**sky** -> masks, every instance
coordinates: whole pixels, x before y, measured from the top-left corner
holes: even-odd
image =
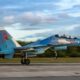
[[[19,40],[30,41],[34,41],[39,39],[43,39],[49,36],[56,34],[60,34],[60,35],[64,34],[73,36],[77,36],[80,37],[80,0],[0,0],[0,27],[6,29],[15,39]]]

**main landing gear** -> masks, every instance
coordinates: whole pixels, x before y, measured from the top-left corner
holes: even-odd
[[[21,59],[21,64],[29,65],[30,64],[30,60],[28,59]]]
[[[30,59],[28,59],[26,51],[22,51],[22,53],[21,64],[25,65],[29,65],[30,63]]]

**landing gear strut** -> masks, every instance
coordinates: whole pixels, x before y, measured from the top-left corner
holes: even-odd
[[[30,59],[28,59],[26,51],[22,51],[22,53],[21,64],[28,65],[30,64]]]

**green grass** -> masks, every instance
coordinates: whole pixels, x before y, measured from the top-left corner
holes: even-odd
[[[59,59],[51,58],[30,58],[32,64],[33,63],[80,63],[80,58],[57,58]],[[0,63],[20,63],[20,58],[14,58],[12,59],[0,59]]]
[[[59,59],[51,58],[33,58],[32,57],[31,62],[36,63],[40,62],[41,63],[45,63],[43,62],[48,63],[80,63],[80,58],[57,58]]]

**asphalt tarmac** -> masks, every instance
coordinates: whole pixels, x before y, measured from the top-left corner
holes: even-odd
[[[37,63],[36,65],[36,63],[28,65],[29,66],[25,65],[17,64],[10,63],[6,63],[8,64],[0,64],[0,78],[13,77],[28,77],[26,78],[31,77],[36,77],[34,78],[39,77],[46,77],[44,78],[48,77],[52,77],[53,79],[53,76],[58,76],[56,77],[61,76],[66,76],[66,77],[70,76],[74,77],[72,76],[80,76],[80,63],[52,63],[54,64],[50,63],[49,64],[47,63]]]

